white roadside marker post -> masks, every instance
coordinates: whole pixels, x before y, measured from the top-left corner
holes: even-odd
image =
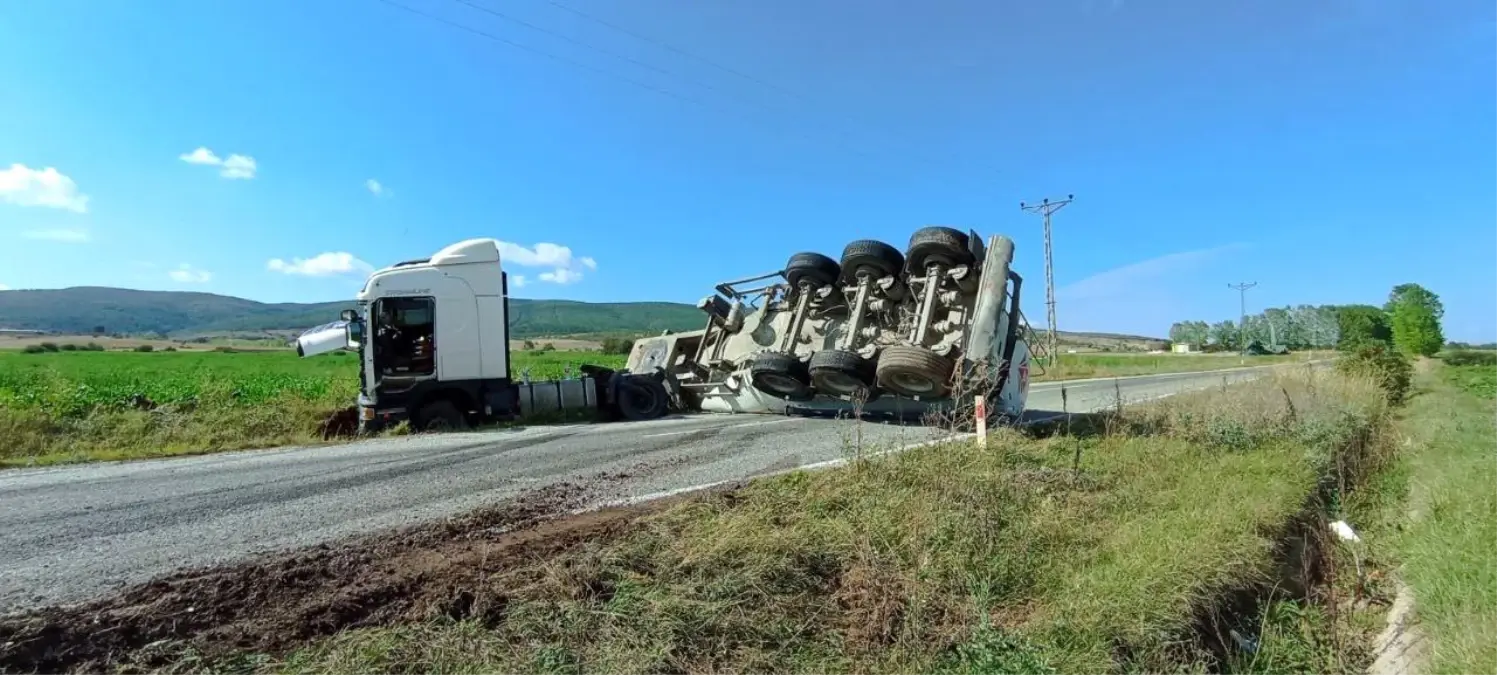
[[[979,448],[987,448],[986,414],[986,398],[983,396],[976,396],[974,408],[977,444]]]

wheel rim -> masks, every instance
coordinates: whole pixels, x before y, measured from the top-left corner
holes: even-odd
[[[861,380],[851,374],[838,371],[826,371],[819,374],[820,385],[824,388],[837,394],[852,394],[866,386]]]
[[[909,394],[916,395],[928,394],[936,390],[936,383],[928,378],[914,373],[902,372],[890,373],[889,378],[891,385]]]

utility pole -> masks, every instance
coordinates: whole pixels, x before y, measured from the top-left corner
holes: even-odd
[[[1256,286],[1258,282],[1242,282],[1237,284],[1228,284],[1228,287],[1239,291],[1240,297],[1239,347],[1240,351],[1240,363],[1245,363],[1246,346],[1245,333],[1245,295],[1246,291]]]
[[[1049,363],[1054,364],[1059,361],[1058,333],[1055,306],[1052,253],[1051,216],[1073,200],[1074,195],[1068,194],[1064,200],[1051,201],[1047,198],[1037,205],[1020,202],[1021,210],[1042,215],[1043,221],[1048,338]]]

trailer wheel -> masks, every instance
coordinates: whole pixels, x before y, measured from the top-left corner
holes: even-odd
[[[877,278],[897,274],[904,268],[905,257],[898,249],[886,243],[876,240],[859,240],[849,243],[844,249],[841,259],[841,281],[845,284],[856,284],[858,273],[866,268]]]
[[[806,365],[793,355],[777,352],[761,352],[754,357],[750,369],[751,382],[756,389],[775,397],[792,400],[806,400],[814,395],[809,374]]]
[[[952,228],[936,226],[923,228],[915,232],[911,237],[905,254],[908,274],[919,276],[925,274],[927,264],[938,263],[951,267],[974,262],[973,255],[969,249],[968,234]]]
[[[929,400],[944,398],[949,394],[950,388],[948,381],[953,372],[954,362],[925,348],[908,345],[893,345],[882,349],[876,371],[878,386],[901,395]]]
[[[803,280],[809,282],[813,289],[833,284],[838,278],[841,270],[837,262],[822,254],[813,252],[801,252],[793,255],[786,264],[785,275],[791,286],[797,289]]]
[[[664,415],[668,406],[669,398],[663,383],[651,378],[635,377],[637,378],[626,378],[619,384],[617,405],[621,415],[632,421],[656,419]]]
[[[874,363],[855,352],[844,350],[821,350],[812,354],[808,366],[810,376],[817,390],[833,395],[851,397],[857,395],[861,390],[865,402],[876,397]]]
[[[414,420],[417,430],[429,432],[453,431],[464,429],[468,427],[464,414],[449,400],[439,400],[423,405]]]

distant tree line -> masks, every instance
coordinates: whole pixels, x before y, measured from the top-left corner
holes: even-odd
[[[1272,308],[1247,316],[1240,332],[1238,322],[1227,320],[1211,323],[1199,320],[1178,322],[1171,326],[1168,337],[1174,344],[1186,343],[1205,348],[1236,350],[1243,346],[1240,340],[1250,343],[1285,345],[1291,349],[1334,348],[1340,340],[1339,314],[1343,307],[1324,305],[1300,305],[1295,307]]]
[[[1208,324],[1204,321],[1181,321],[1171,326],[1169,337],[1173,343],[1189,343],[1210,349],[1235,350],[1256,342],[1263,345],[1278,344],[1292,349],[1329,348],[1352,350],[1367,346],[1391,346],[1406,354],[1429,356],[1439,351],[1445,343],[1442,331],[1443,306],[1437,295],[1417,284],[1401,284],[1394,287],[1383,307],[1362,304],[1348,305],[1300,305],[1295,307],[1271,308],[1246,317],[1242,327],[1230,320]]]

